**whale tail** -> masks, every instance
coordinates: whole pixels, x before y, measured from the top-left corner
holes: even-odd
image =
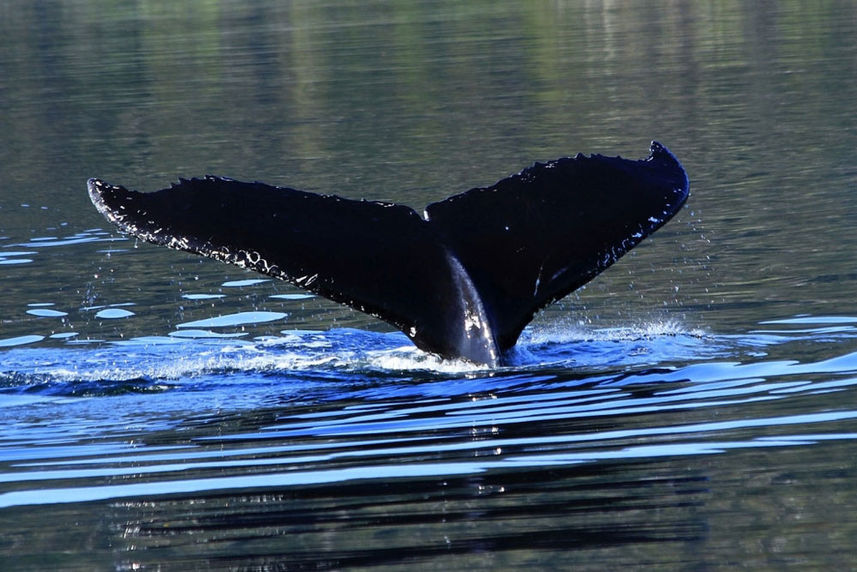
[[[671,218],[688,198],[689,182],[680,162],[662,145],[652,141],[649,158],[637,161],[598,155],[565,158],[534,165],[487,188],[476,188],[425,207],[425,219],[408,206],[338,197],[211,176],[185,180],[158,192],[140,193],[91,178],[88,183],[89,196],[98,210],[121,230],[146,241],[207,256],[289,281],[300,287],[379,318],[402,330],[419,348],[449,358],[462,357],[478,363],[497,364],[538,310],[585,284]]]

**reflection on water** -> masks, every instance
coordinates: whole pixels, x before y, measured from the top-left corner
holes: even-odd
[[[236,3],[32,3],[13,0],[0,6],[0,271],[0,569],[26,569],[513,568],[852,568],[857,535],[855,469],[857,354],[857,258],[848,237],[857,213],[855,8],[849,4],[677,5],[659,11],[641,3],[490,2]],[[650,139],[665,141],[690,173],[692,198],[675,220],[586,288],[543,312],[525,333],[510,366],[493,370],[427,356],[380,322],[275,281],[115,235],[86,200],[85,181],[94,175],[149,191],[182,177],[212,173],[349,196],[403,202],[418,209],[453,192],[489,184],[536,161],[582,152],[644,156]]]

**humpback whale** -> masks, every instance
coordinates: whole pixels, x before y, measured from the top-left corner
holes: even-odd
[[[97,210],[122,231],[149,242],[214,258],[278,278],[379,318],[403,331],[418,348],[448,358],[463,358],[479,364],[497,365],[538,311],[584,285],[670,219],[680,209],[689,194],[689,180],[680,163],[666,147],[653,141],[647,159],[635,160],[592,154],[537,163],[488,187],[475,188],[427,206],[423,217],[406,205],[338,197],[214,176],[181,180],[158,192],[141,193],[95,179],[88,180],[88,193]]]

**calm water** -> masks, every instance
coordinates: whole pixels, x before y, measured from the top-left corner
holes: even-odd
[[[0,4],[0,538],[0,569],[46,569],[553,568],[764,569],[851,568],[857,560],[857,254],[851,234],[857,223],[857,10],[851,3],[685,4],[521,2],[226,2],[12,2]],[[487,185],[534,162],[584,151],[644,158],[651,138],[669,145],[690,174],[692,198],[676,219],[584,289],[543,312],[525,332],[512,366],[492,371],[424,356],[385,324],[280,283],[210,261],[129,240],[113,232],[88,202],[84,181],[93,175],[143,190],[159,189],[179,177],[212,173],[355,197],[391,200],[418,207],[474,186]]]

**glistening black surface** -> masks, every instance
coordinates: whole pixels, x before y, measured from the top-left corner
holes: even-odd
[[[689,181],[679,162],[663,145],[652,141],[649,159],[636,161],[598,156],[568,158],[534,165],[487,188],[477,188],[426,207],[425,221],[407,206],[309,193],[292,189],[212,177],[184,180],[168,189],[145,194],[91,179],[88,184],[89,196],[99,212],[125,232],[153,243],[206,256],[282,279],[382,319],[402,330],[420,348],[449,359],[462,358],[494,366],[513,345],[538,310],[587,283],[677,213],[688,196]]]

